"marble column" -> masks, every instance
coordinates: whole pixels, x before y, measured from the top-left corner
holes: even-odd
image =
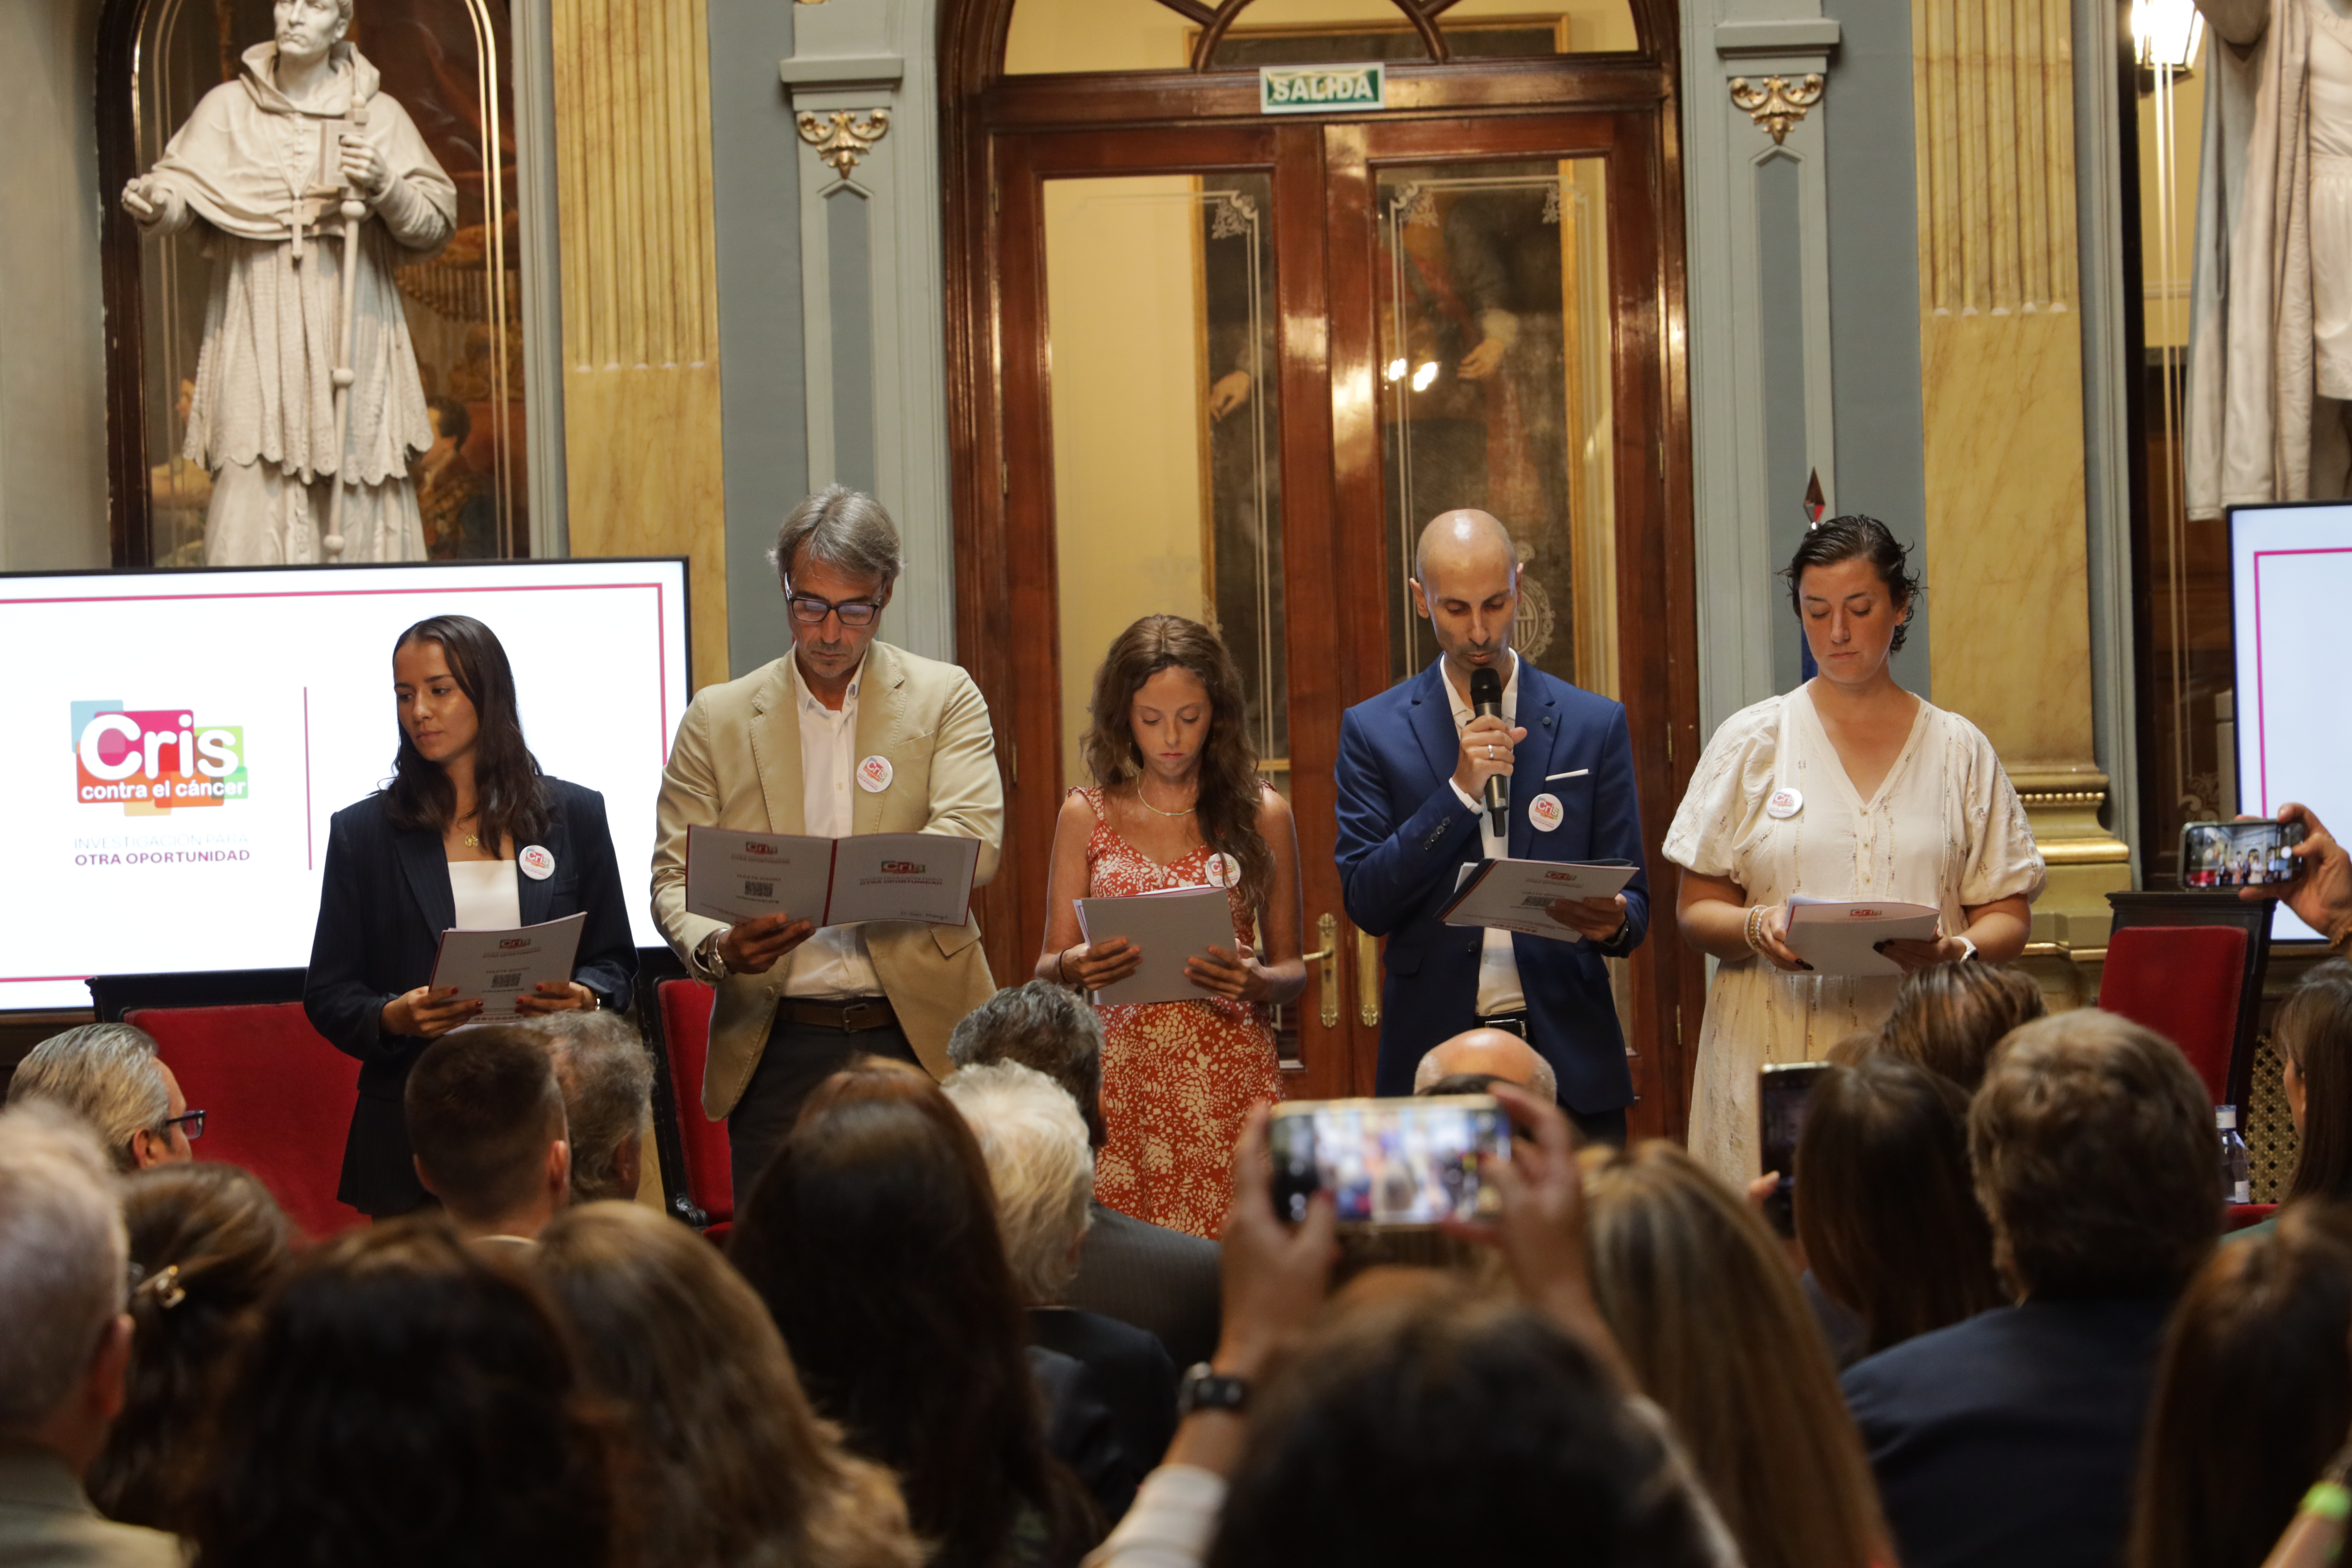
[[[2129,849],[2100,823],[2109,782],[2095,763],[2090,643],[2082,326],[2076,240],[2072,17],[2067,0],[1912,0],[1927,556],[1932,605],[1931,683],[1937,703],[1971,718],[1992,741],[2026,805],[2050,869],[2050,886],[2035,910],[2029,960],[2054,1000],[2094,996],[2109,927],[2105,892],[2130,886]]]
[[[685,555],[690,560],[692,657],[696,687],[728,676],[724,506],[706,0],[564,0],[551,9],[561,254],[565,446],[571,552],[576,556]]]

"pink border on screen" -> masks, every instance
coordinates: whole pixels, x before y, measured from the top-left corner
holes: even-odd
[[[655,593],[660,729],[656,746],[661,764],[667,766],[671,735],[667,705],[667,645],[665,637],[666,585],[659,582],[611,582],[572,584],[551,584],[468,587],[365,588],[143,595],[119,594],[26,598],[0,598],[0,605],[194,601],[348,596],[410,596],[421,595],[650,590]],[[306,845],[313,833],[309,789],[308,687],[303,689],[305,732]],[[37,976],[0,976],[0,985],[88,980],[89,974]]]
[[[2252,555],[2253,598],[2257,749],[2261,815],[2272,816],[2267,783],[2266,714],[2263,673],[2262,600],[2262,570],[2266,558],[2352,553],[2352,547],[2340,546],[2254,551]]]

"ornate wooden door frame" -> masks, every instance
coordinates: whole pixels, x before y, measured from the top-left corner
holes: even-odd
[[[1285,272],[1283,451],[1286,480],[1304,464],[1334,465],[1322,484],[1286,489],[1285,531],[1300,549],[1328,539],[1337,509],[1382,508],[1378,437],[1346,426],[1375,416],[1350,388],[1371,381],[1370,322],[1334,321],[1325,282],[1369,299],[1370,252],[1336,237],[1370,233],[1373,165],[1457,153],[1464,121],[1481,121],[1483,151],[1556,148],[1566,115],[1593,121],[1581,138],[1608,151],[1616,409],[1618,598],[1622,697],[1629,712],[1653,889],[1652,934],[1633,962],[1636,1131],[1678,1136],[1685,1126],[1705,963],[1681,943],[1673,913],[1675,874],[1657,851],[1700,749],[1675,23],[1670,0],[1634,0],[1640,50],[1620,55],[1390,66],[1387,110],[1378,120],[1261,117],[1255,70],[1208,70],[1004,77],[1001,65],[1013,0],[946,0],[941,14],[947,330],[960,657],[992,700],[1009,792],[1004,868],[982,899],[992,963],[1001,978],[1025,975],[1033,960],[1055,816],[1056,770],[1055,663],[1041,659],[1057,623],[1047,500],[1013,498],[1016,478],[1042,472],[1050,449],[1008,428],[1009,377],[1028,387],[1043,379],[1042,335],[1017,293],[1034,298],[1037,279],[1009,278],[997,264],[1006,225],[1037,220],[1008,195],[1016,160],[1025,179],[1037,133],[1163,129],[1200,139],[1201,167],[1237,160],[1262,166],[1261,143],[1276,147],[1276,212],[1312,208],[1323,222],[1276,224],[1277,270]],[[1349,671],[1385,666],[1382,560],[1358,550],[1328,584],[1327,602],[1293,601],[1292,627],[1326,624],[1353,658],[1323,663],[1292,662],[1292,703],[1351,704],[1379,690]],[[1293,731],[1293,778],[1300,816],[1328,810],[1336,739]],[[1368,1088],[1371,1058],[1357,1048],[1344,1074]],[[1316,942],[1310,866],[1309,946]]]

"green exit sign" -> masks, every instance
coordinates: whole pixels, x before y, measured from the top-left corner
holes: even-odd
[[[1385,70],[1381,63],[1348,66],[1260,68],[1262,113],[1324,113],[1347,110],[1381,110],[1385,108]]]

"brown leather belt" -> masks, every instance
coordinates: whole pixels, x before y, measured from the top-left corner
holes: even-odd
[[[779,1001],[778,1016],[801,1026],[833,1029],[846,1033],[859,1033],[897,1027],[899,1020],[887,997],[856,998],[842,1000],[812,1000],[787,997]]]

